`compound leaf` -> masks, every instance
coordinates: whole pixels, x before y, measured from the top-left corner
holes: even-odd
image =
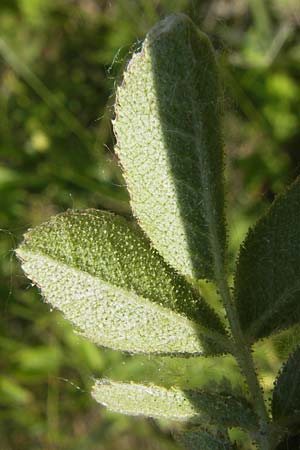
[[[204,353],[204,347],[208,354],[220,349],[211,337],[211,333],[226,341],[225,331],[219,319],[184,278],[175,273],[151,247],[141,231],[122,218],[111,213],[92,210],[70,211],[52,218],[46,223],[28,232],[17,254],[22,260],[23,269],[30,279],[41,288],[46,301],[63,312],[66,318],[72,322],[84,336],[97,344],[130,352],[186,355],[195,355]],[[203,335],[203,344],[198,340]]]
[[[236,302],[242,327],[251,342],[269,335],[273,332],[285,328],[299,322],[300,318],[300,179],[298,178],[286,192],[277,198],[269,210],[248,234],[241,248],[237,268],[235,282],[235,292]]]
[[[140,52],[134,55],[128,66],[123,83],[118,89],[114,127],[117,140],[116,152],[124,169],[124,174],[131,198],[132,209],[140,224],[156,248],[168,263],[181,273],[194,278],[213,278],[217,269],[224,261],[226,235],[224,219],[223,168],[223,149],[220,128],[220,119],[222,107],[222,96],[214,53],[208,37],[199,31],[185,14],[175,14],[158,23],[148,35]]]
[[[229,441],[228,437],[221,433],[213,433],[207,430],[198,430],[189,430],[181,434],[176,436],[180,443],[188,450],[233,450],[237,448]]]
[[[133,383],[116,382],[108,380],[96,380],[92,390],[93,397],[100,403],[104,405],[109,409],[115,412],[135,416],[139,415],[161,419],[166,419],[184,422],[199,423],[208,423],[213,422],[225,426],[239,426],[246,429],[254,430],[258,427],[256,417],[248,403],[244,398],[236,397],[230,394],[225,394],[195,390],[182,390],[175,388],[168,389],[157,385],[148,385]]]
[[[300,348],[297,348],[290,356],[288,360],[281,370],[276,381],[272,401],[272,410],[273,418],[277,421],[283,421],[283,425],[288,425],[290,422],[299,429],[300,419]]]

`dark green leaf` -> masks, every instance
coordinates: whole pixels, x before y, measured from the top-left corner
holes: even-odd
[[[235,283],[235,296],[242,327],[251,341],[267,336],[274,332],[299,322],[300,318],[300,179],[297,179],[286,193],[278,197],[267,213],[248,234],[241,248],[237,268]]]
[[[289,358],[288,360],[281,370],[277,378],[273,393],[272,406],[272,411],[274,419],[289,427],[299,427],[300,423],[300,348],[297,348]]]
[[[176,436],[181,444],[188,450],[233,450],[237,448],[228,440],[228,438],[221,433],[213,433],[207,430],[200,430],[190,430],[185,432],[180,435]]]

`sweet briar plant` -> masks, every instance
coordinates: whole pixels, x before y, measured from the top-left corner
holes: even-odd
[[[168,419],[183,423],[176,435],[187,449],[219,450],[238,448],[229,439],[228,428],[239,427],[246,431],[260,450],[296,448],[300,433],[300,350],[296,349],[277,376],[270,412],[265,402],[252,357],[252,347],[255,342],[300,321],[300,179],[277,199],[269,210],[249,232],[240,250],[232,290],[228,284],[226,242],[227,236],[224,213],[223,148],[221,131],[222,95],[214,52],[208,38],[184,15],[176,14],[162,21],[150,31],[140,51],[131,60],[117,93],[114,127],[117,140],[116,149],[130,193],[132,209],[138,223],[132,223],[110,212],[91,210],[72,210],[52,218],[46,223],[28,232],[17,252],[26,274],[41,290],[46,301],[63,312],[80,333],[98,345],[132,353],[181,356],[187,358],[197,356],[215,357],[230,353],[236,358],[247,385],[245,397],[225,383],[214,389],[204,386],[197,390],[186,390],[155,385],[96,379],[91,393],[94,398],[112,410],[126,414]],[[226,314],[226,325],[211,305],[201,297],[198,286],[201,278],[214,282]]]

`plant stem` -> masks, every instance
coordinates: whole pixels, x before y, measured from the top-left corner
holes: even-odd
[[[192,101],[192,114],[194,126],[195,140],[197,148],[200,178],[202,186],[203,206],[208,227],[212,254],[214,263],[214,272],[215,280],[221,296],[226,313],[228,318],[235,349],[235,355],[241,370],[246,380],[254,409],[259,419],[260,431],[256,438],[261,450],[272,450],[268,412],[264,401],[263,392],[258,380],[252,356],[251,349],[246,341],[240,325],[238,314],[229,289],[223,257],[222,247],[219,236],[217,219],[214,213],[214,208],[215,200],[209,188],[211,181],[208,175],[212,172],[209,162],[203,153],[203,144],[202,129],[199,125],[197,112],[198,104]],[[196,94],[192,91],[191,98],[197,98]]]
[[[236,350],[235,354],[241,370],[247,382],[253,406],[259,418],[260,430],[257,440],[261,450],[271,450],[271,442],[269,428],[269,418],[263,396],[263,392],[257,377],[250,347],[246,342],[244,335],[241,329],[238,315],[235,307],[233,303],[226,276],[223,269],[221,268],[222,264],[217,266],[222,269],[217,271],[216,275],[218,288],[224,304]]]
[[[261,450],[272,450],[272,446],[273,437],[270,432],[270,422],[263,395],[263,391],[258,380],[250,347],[246,341],[241,328],[237,310],[233,302],[227,280],[225,265],[222,256],[221,246],[218,238],[216,218],[212,212],[213,199],[211,198],[210,191],[205,189],[203,194],[207,220],[210,232],[210,238],[212,253],[214,261],[214,274],[216,283],[226,312],[230,327],[235,350],[235,356],[241,370],[246,380],[251,398],[253,407],[259,419],[260,430],[256,436],[256,440]],[[205,160],[202,158],[201,163],[204,169],[204,177],[203,182],[204,186],[208,184],[208,180],[205,175],[208,171]]]
[[[263,395],[263,391],[258,380],[252,355],[251,348],[246,341],[245,337],[241,328],[237,310],[233,302],[228,283],[220,245],[216,231],[216,224],[213,216],[210,212],[207,216],[211,232],[211,244],[214,261],[215,280],[227,315],[234,345],[235,350],[234,354],[247,383],[253,407],[259,419],[259,423],[260,429],[255,438],[259,446],[260,450],[272,450],[273,446],[273,435],[271,435],[270,421]],[[208,193],[205,204],[209,205],[211,200]]]

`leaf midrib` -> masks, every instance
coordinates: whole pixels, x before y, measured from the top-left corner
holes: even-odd
[[[192,99],[197,98],[196,89],[192,85],[188,83],[188,88],[190,92],[192,109],[193,128],[195,135],[195,143],[197,151],[199,172],[200,176],[201,189],[201,193],[203,200],[205,217],[209,230],[208,237],[210,244],[213,261],[213,266],[215,281],[219,279],[223,270],[222,252],[217,231],[217,224],[215,215],[212,212],[214,208],[214,204],[211,193],[211,188],[208,176],[207,174],[210,173],[209,166],[206,164],[205,159],[202,154],[203,152],[203,144],[201,136],[201,131],[199,128],[200,121],[197,112],[197,107]],[[196,61],[191,43],[191,39],[189,35],[188,42],[193,61]]]
[[[129,295],[133,295],[146,303],[154,305],[163,311],[179,317],[187,321],[196,333],[200,333],[212,339],[217,343],[221,345],[224,350],[230,353],[233,353],[232,343],[228,337],[218,332],[205,327],[203,324],[193,321],[185,315],[175,310],[164,306],[159,303],[141,295],[132,290],[127,289],[121,286],[111,284],[109,281],[104,280],[98,276],[91,274],[87,271],[78,268],[61,261],[60,259],[57,260],[52,256],[40,251],[36,252],[29,248],[25,249],[20,248],[17,253],[26,264],[27,260],[23,258],[21,253],[25,253],[34,255],[38,257],[39,255],[50,260],[55,264],[64,266],[73,271],[84,274],[98,281],[101,281],[111,287],[112,291],[116,289]],[[30,273],[30,277],[35,284],[41,289],[43,289]]]

